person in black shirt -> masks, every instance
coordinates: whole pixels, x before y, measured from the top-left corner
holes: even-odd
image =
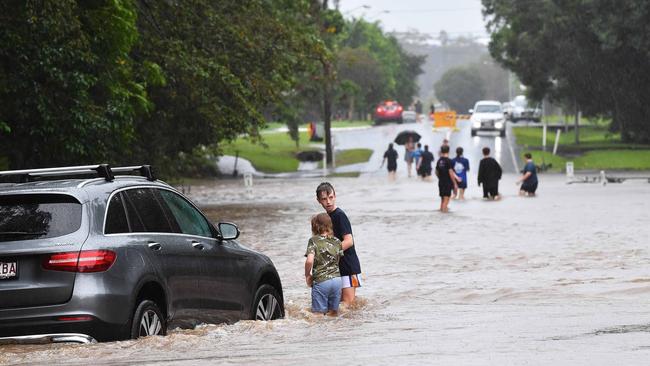
[[[436,175],[439,180],[438,184],[439,188],[439,193],[441,200],[440,211],[445,213],[448,212],[448,206],[452,191],[457,193],[459,179],[454,172],[451,160],[448,158],[449,146],[443,145],[440,150],[440,157],[436,165]]]
[[[317,187],[316,192],[317,200],[330,216],[333,226],[334,236],[342,242],[344,253],[339,262],[339,266],[342,283],[342,292],[341,301],[349,305],[355,302],[356,288],[361,286],[361,272],[360,263],[356,253],[350,221],[344,212],[336,206],[336,195],[333,186],[327,182],[323,182]]]
[[[434,155],[429,150],[428,145],[425,145],[422,153],[421,158],[418,164],[417,169],[418,174],[422,177],[423,180],[431,180],[432,166],[434,159]]]
[[[381,168],[387,160],[389,165],[387,165],[389,180],[395,180],[396,171],[397,167],[397,161],[398,155],[397,151],[393,149],[393,144],[389,143],[387,151],[384,154],[384,158],[381,164]]]
[[[483,199],[490,199],[499,200],[500,198],[498,191],[498,184],[502,174],[502,170],[499,164],[496,160],[489,156],[491,150],[486,146],[482,150],[484,156],[479,165],[478,176],[478,185],[483,185]]]

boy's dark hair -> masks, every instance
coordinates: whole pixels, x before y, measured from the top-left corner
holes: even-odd
[[[450,150],[448,145],[442,145],[441,148],[441,153],[446,154],[444,153],[449,153],[449,149]]]
[[[326,192],[326,194],[333,193],[335,194],[335,191],[333,186],[328,182],[323,182],[317,187],[316,192],[317,199],[318,198],[320,198],[320,193],[322,192]]]
[[[424,145],[425,152],[426,151],[430,150],[429,149],[429,146],[428,145]]]
[[[463,151],[464,151],[462,147],[458,147],[456,150],[456,154],[459,156],[462,156],[463,155]]]
[[[482,150],[483,155],[485,155],[486,156],[490,154],[490,148],[488,147],[484,147]]]
[[[421,143],[417,143],[417,147],[420,148],[421,148],[422,144],[421,146]]]
[[[532,157],[531,153],[525,153],[524,155],[526,159],[532,159]]]
[[[330,216],[326,213],[320,213],[311,217],[311,226],[312,234],[315,235],[326,234],[333,235],[333,225]]]

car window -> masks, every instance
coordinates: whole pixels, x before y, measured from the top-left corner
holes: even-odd
[[[171,225],[154,193],[151,189],[143,188],[125,190],[127,201],[127,210],[132,232],[174,232]]]
[[[182,233],[187,234],[208,237],[212,237],[212,232],[209,223],[197,209],[181,196],[173,192],[165,190],[159,190],[161,196],[174,216],[179,226]]]
[[[121,193],[118,193],[114,195],[109,203],[107,212],[105,230],[105,234],[126,233],[130,232],[125,209],[123,202]]]
[[[75,232],[81,227],[82,204],[72,196],[56,194],[23,194],[21,195],[0,195],[0,241],[9,241],[26,240],[57,237]]]

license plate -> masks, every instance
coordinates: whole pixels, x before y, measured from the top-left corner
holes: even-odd
[[[17,273],[17,262],[0,262],[0,280],[15,277]]]

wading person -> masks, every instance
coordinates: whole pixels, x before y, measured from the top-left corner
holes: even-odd
[[[409,177],[411,177],[411,173],[413,158],[413,152],[415,149],[415,144],[413,141],[412,137],[409,137],[407,142],[405,144],[405,154],[404,159],[407,165],[408,178]]]
[[[339,264],[342,286],[342,293],[341,300],[345,303],[349,305],[354,303],[356,294],[356,288],[362,286],[361,281],[361,269],[359,260],[356,253],[350,221],[344,212],[336,206],[336,194],[333,186],[327,182],[323,182],[317,187],[316,191],[317,201],[325,210],[332,220],[334,236],[341,241],[344,252],[344,256],[340,259]]]
[[[339,264],[339,260],[343,255],[343,250],[341,242],[333,236],[333,231],[332,222],[328,214],[324,213],[320,213],[312,217],[311,222],[312,237],[309,239],[305,255],[307,258],[305,262],[305,277],[307,285],[312,288],[311,292],[312,300],[311,310],[315,313],[327,314],[333,316],[337,315],[341,298],[341,289],[342,285],[340,277]]]
[[[429,146],[425,144],[419,164],[417,167],[417,173],[421,176],[423,180],[431,180],[432,168],[432,164],[434,160],[434,155],[429,150]]]
[[[436,165],[436,175],[439,180],[438,184],[439,188],[439,195],[441,198],[440,211],[444,213],[448,212],[448,206],[452,191],[456,193],[458,186],[458,181],[460,180],[456,175],[453,169],[451,161],[448,157],[449,150],[449,146],[441,146],[440,152],[440,156]]]
[[[522,195],[534,196],[538,185],[538,180],[537,176],[536,167],[532,159],[532,155],[530,153],[526,153],[524,156],[526,160],[526,164],[523,170],[523,176],[517,182],[517,184],[521,183],[519,194]]]
[[[385,152],[383,160],[381,164],[380,168],[383,167],[384,163],[388,161],[387,167],[389,180],[395,180],[396,176],[397,163],[398,155],[397,151],[393,147],[393,143],[389,143],[388,148]]]
[[[487,147],[482,148],[483,158],[479,164],[478,179],[478,185],[483,187],[483,199],[492,199],[496,200],[500,199],[498,191],[498,184],[502,174],[502,170],[499,164],[496,160],[489,156],[491,150]]]
[[[419,173],[417,168],[419,165],[420,160],[422,155],[422,147],[421,143],[417,143],[415,149],[412,153],[413,161],[415,165],[415,171],[417,176],[419,176]]]
[[[456,150],[456,157],[452,160],[452,164],[454,168],[455,173],[461,180],[458,184],[458,191],[456,199],[464,200],[464,193],[467,186],[467,173],[470,169],[469,165],[469,161],[463,157],[463,148],[459,146]]]

